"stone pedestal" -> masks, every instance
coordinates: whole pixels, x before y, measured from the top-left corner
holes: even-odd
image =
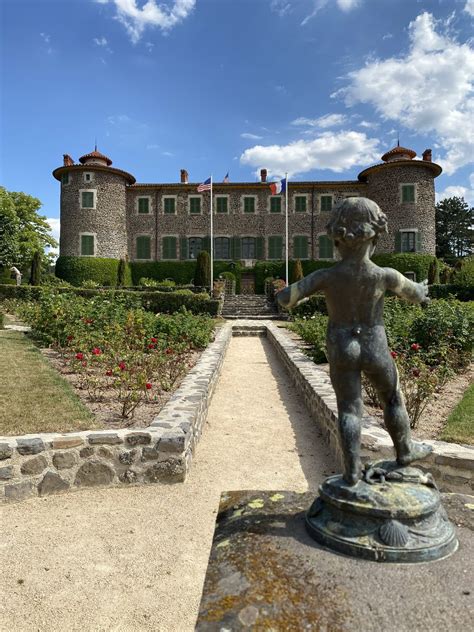
[[[346,484],[341,475],[329,477],[320,487],[319,494],[306,515],[306,525],[309,532],[317,541],[331,549],[356,557],[383,562],[423,562],[442,558],[457,550],[457,541],[454,528],[440,502],[440,495],[431,476],[414,467],[400,467],[393,461],[383,461],[369,467],[365,473],[365,478],[352,487]]]

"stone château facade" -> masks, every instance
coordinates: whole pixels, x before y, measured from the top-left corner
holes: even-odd
[[[180,183],[139,184],[131,174],[111,166],[113,161],[96,150],[79,158],[79,164],[75,164],[69,155],[64,155],[64,164],[52,173],[61,183],[61,216],[60,255],[128,258],[133,261],[174,260],[193,260],[201,249],[209,250],[209,191],[197,193],[198,183],[189,183],[187,170],[181,170]],[[441,167],[431,161],[431,150],[424,151],[422,160],[415,159],[416,153],[412,150],[397,146],[383,155],[381,163],[364,169],[355,181],[289,181],[289,258],[312,259],[332,259],[334,255],[332,242],[326,236],[325,228],[331,208],[342,198],[352,196],[365,196],[378,203],[389,219],[389,234],[381,237],[377,252],[417,252],[435,255],[435,201],[434,180],[441,172]],[[216,260],[241,260],[249,266],[259,259],[280,260],[284,258],[285,212],[285,197],[271,195],[266,169],[261,169],[259,183],[213,183],[214,225],[214,255]]]

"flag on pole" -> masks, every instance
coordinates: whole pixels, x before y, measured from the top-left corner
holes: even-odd
[[[287,183],[286,178],[283,178],[282,180],[278,182],[270,183],[270,188],[272,196],[273,195],[275,195],[286,192],[286,187]]]
[[[229,173],[228,171],[223,180],[223,183],[229,183]]]
[[[211,177],[209,177],[206,181],[198,185],[197,190],[197,192],[201,192],[209,190],[211,190],[211,185],[212,187],[211,181]]]

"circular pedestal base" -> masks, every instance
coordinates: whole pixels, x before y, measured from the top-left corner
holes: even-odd
[[[395,464],[384,462],[377,465],[378,471],[391,472],[392,480],[386,480],[382,475],[382,481],[370,484],[362,480],[353,486],[346,484],[341,475],[330,477],[320,486],[320,494],[306,514],[306,528],[314,539],[328,548],[352,556],[376,561],[393,562],[423,562],[443,558],[454,552],[458,545],[454,528],[440,503],[439,491],[433,486],[432,480],[419,470],[412,467],[397,468]]]

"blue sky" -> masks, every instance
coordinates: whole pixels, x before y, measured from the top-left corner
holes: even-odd
[[[445,172],[436,182],[438,196],[461,195],[474,204],[474,0],[167,0],[0,0],[2,53],[1,182],[8,190],[22,190],[39,198],[55,231],[59,222],[59,186],[50,172],[62,163],[62,153],[69,153],[75,160],[93,149],[96,136],[99,149],[113,159],[115,166],[133,173],[139,182],[177,182],[180,168],[187,168],[191,181],[202,181],[212,173],[217,182],[229,171],[231,181],[254,181],[259,168],[266,167],[273,179],[288,170],[293,179],[355,179],[359,171],[375,161],[400,138],[400,143],[421,153],[429,146]]]

